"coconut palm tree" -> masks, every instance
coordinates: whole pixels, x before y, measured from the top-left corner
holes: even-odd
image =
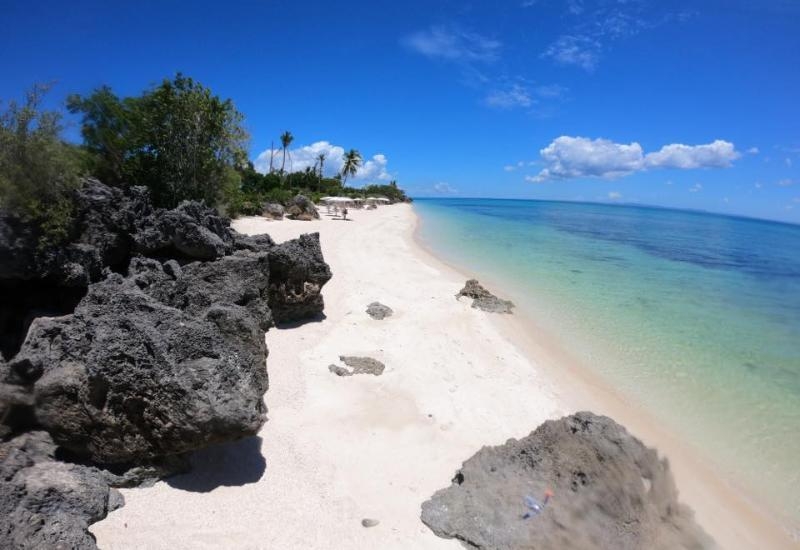
[[[283,157],[281,169],[281,175],[283,175],[285,166],[287,150],[289,146],[292,142],[294,138],[290,131],[286,130],[280,137],[282,145],[283,151]]]
[[[326,160],[326,154],[323,152],[317,156],[317,160],[319,165],[318,180],[319,178],[319,186],[318,191],[321,190],[321,183],[323,176],[324,161]]]
[[[345,187],[348,176],[354,176],[357,172],[362,163],[362,157],[359,151],[351,148],[344,156],[344,163],[341,172],[343,179],[343,185]]]

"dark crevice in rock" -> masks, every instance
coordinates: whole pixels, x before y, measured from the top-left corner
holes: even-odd
[[[87,292],[87,286],[65,287],[46,281],[24,280],[0,281],[0,351],[5,359],[9,360],[18,352],[30,325],[36,317],[55,317],[71,313]]]

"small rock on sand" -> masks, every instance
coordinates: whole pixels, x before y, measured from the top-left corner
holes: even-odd
[[[378,302],[374,302],[369,304],[366,311],[369,316],[376,320],[382,320],[387,317],[391,316],[393,314],[393,310],[387,306],[382,304]]]
[[[475,279],[471,279],[466,282],[466,286],[456,294],[456,298],[460,300],[460,297],[465,296],[473,299],[472,307],[484,310],[484,311],[498,313],[511,313],[514,306],[513,302],[501,299],[495,296],[487,290]]]
[[[378,519],[363,518],[365,519],[362,519],[361,523],[363,527],[368,528],[376,526],[380,523]]]
[[[371,374],[377,376],[381,375],[385,369],[385,365],[379,361],[369,357],[349,356],[340,356],[340,360],[345,363],[346,366],[351,368],[351,370],[334,364],[329,365],[329,371],[339,376],[351,376],[357,374]]]

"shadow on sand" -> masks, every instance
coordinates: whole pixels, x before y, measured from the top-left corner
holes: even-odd
[[[308,324],[321,322],[327,319],[326,315],[322,312],[313,317],[296,321],[286,322],[276,324],[275,328],[279,330],[298,328],[299,327]]]
[[[266,470],[266,461],[261,452],[262,439],[258,435],[234,442],[216,445],[207,448],[196,452],[190,457],[192,470],[187,473],[174,476],[164,480],[172,487],[192,492],[208,492],[220,486],[241,486],[259,481]]]

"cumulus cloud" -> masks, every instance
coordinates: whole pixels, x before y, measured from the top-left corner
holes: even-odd
[[[747,153],[752,155],[756,155],[760,153],[760,151],[758,147],[751,147],[746,151]]]
[[[426,30],[417,32],[406,37],[401,42],[411,50],[431,58],[436,58],[448,61],[469,62],[492,62],[497,59],[502,46],[500,42],[481,35],[454,27],[434,26]]]
[[[790,187],[796,184],[797,182],[796,180],[788,179],[782,179],[777,182],[777,185],[781,187]]]
[[[331,177],[340,172],[344,162],[345,148],[332,144],[327,141],[319,141],[308,145],[288,150],[286,167],[288,171],[302,171],[309,167],[316,167],[319,155],[324,153],[326,157],[324,164],[324,176]],[[375,154],[371,158],[365,159],[354,178],[358,180],[389,180],[393,177],[388,171],[388,158],[382,154]],[[271,150],[267,149],[258,155],[254,164],[257,171],[265,173],[269,170]],[[275,150],[274,168],[279,168],[282,160],[282,152],[279,148]]]
[[[690,146],[681,144],[666,145],[656,152],[645,154],[640,144],[636,142],[624,144],[601,138],[593,139],[582,137],[560,136],[540,151],[541,160],[545,167],[535,176],[526,177],[527,181],[538,182],[579,178],[597,178],[612,179],[649,169],[667,168],[678,169],[713,168],[728,167],[739,155],[732,143],[721,140],[717,140],[709,144]]]
[[[611,200],[619,200],[622,198],[622,194],[620,192],[616,191],[612,191],[608,193],[608,198]]]
[[[697,183],[690,188],[689,189],[690,192],[695,193],[701,191],[703,188],[702,184],[698,183]]]
[[[647,167],[688,169],[716,167],[720,168],[729,167],[733,161],[741,156],[735,149],[734,144],[723,140],[716,140],[709,144],[692,146],[681,144],[672,144],[662,147],[659,151],[647,154],[644,160]]]

